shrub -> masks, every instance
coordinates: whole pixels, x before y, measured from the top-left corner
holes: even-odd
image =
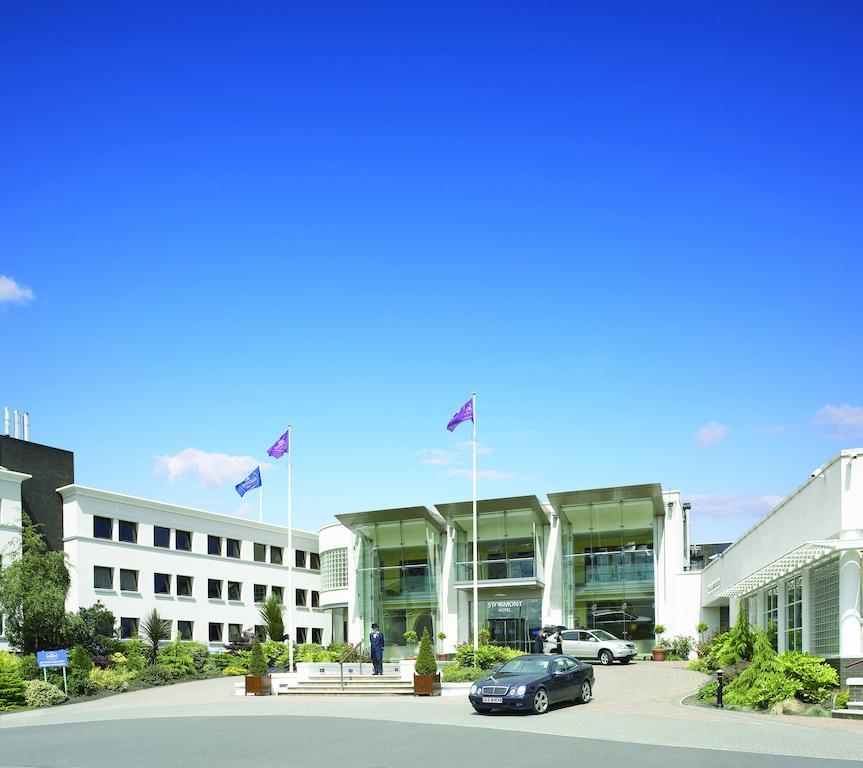
[[[222,670],[231,666],[236,666],[236,658],[233,654],[227,653],[215,653],[210,655],[210,662],[212,663],[216,670]]]
[[[686,668],[687,670],[706,673],[710,670],[706,660],[702,658],[698,658],[691,660],[687,663]]]
[[[196,671],[195,661],[192,655],[187,650],[187,644],[180,641],[176,641],[159,649],[157,658],[159,664],[166,669],[172,679],[182,679],[194,675]]]
[[[68,690],[71,695],[82,696],[88,696],[97,693],[99,689],[97,685],[89,676],[89,670],[76,669],[72,668],[67,674],[67,684]]]
[[[112,660],[110,656],[104,655],[96,655],[92,657],[92,661],[94,666],[105,669],[112,666]]]
[[[718,681],[715,680],[711,680],[700,687],[695,697],[700,700],[713,700],[716,698],[718,691]]]
[[[268,667],[287,667],[289,664],[289,646],[285,642],[271,640],[266,642],[262,643],[262,650]]]
[[[42,678],[42,672],[38,667],[38,663],[35,654],[28,654],[19,658],[19,674],[24,681]]]
[[[471,667],[476,666],[484,669],[488,669],[496,665],[505,663],[511,659],[523,653],[503,646],[480,646],[475,654],[472,644],[465,643],[457,647],[455,657],[455,664],[461,667]]]
[[[135,678],[135,673],[127,670],[115,668],[104,668],[94,667],[88,672],[88,677],[97,690],[101,690],[124,691],[128,689],[130,681]]]
[[[847,689],[840,691],[836,693],[834,700],[834,709],[846,709],[848,704],[850,693]]]
[[[171,673],[164,667],[159,664],[146,666],[138,675],[137,681],[142,687],[151,686],[159,686],[168,684],[171,680]]]
[[[16,708],[24,703],[24,683],[20,674],[20,661],[12,653],[0,652],[0,710]]]
[[[26,706],[37,708],[56,705],[65,702],[67,698],[66,694],[55,685],[39,680],[29,680],[24,685],[24,698]]]
[[[442,682],[473,682],[482,678],[487,675],[487,672],[478,667],[461,667],[455,664],[447,664],[442,671]]]
[[[478,645],[483,646],[487,646],[490,642],[491,636],[491,632],[487,628],[483,628],[478,631]]]
[[[113,639],[115,620],[114,614],[98,601],[89,608],[82,607],[75,613],[67,613],[65,619],[65,632],[67,643],[71,645],[82,645],[91,655],[106,656],[112,652],[114,643]]]
[[[759,709],[766,709],[778,701],[794,696],[797,685],[786,676],[765,632],[759,631],[755,636],[751,663],[725,687],[724,696],[726,703],[753,707]]]
[[[420,644],[415,667],[415,674],[420,675],[433,675],[437,673],[437,663],[435,659],[433,645],[427,628],[424,628],[423,635]]]
[[[69,656],[70,668],[87,672],[93,667],[93,662],[90,653],[81,645],[75,645]]]
[[[252,645],[251,654],[249,664],[249,675],[266,675],[268,670],[259,639],[255,638]]]
[[[242,666],[229,666],[224,668],[221,672],[222,676],[231,676],[246,675],[248,672],[247,668]]]
[[[795,682],[797,687],[796,697],[805,702],[814,703],[822,701],[839,685],[839,678],[835,669],[826,663],[823,658],[805,653],[794,651],[787,651],[778,657],[781,669],[787,677]]]
[[[337,662],[342,656],[334,651],[330,651],[317,644],[308,643],[294,646],[294,661],[300,663],[318,663]],[[287,666],[287,661],[286,659],[282,666]],[[285,660],[288,656],[285,654]]]
[[[798,715],[803,714],[807,711],[807,705],[795,698],[791,697],[774,703],[768,708],[771,714]]]
[[[676,636],[668,643],[668,647],[672,653],[680,659],[684,660],[688,659],[692,651],[694,643],[693,638],[686,636]]]
[[[325,649],[330,652],[338,655],[339,659],[352,650],[352,644],[345,642],[333,642]]]

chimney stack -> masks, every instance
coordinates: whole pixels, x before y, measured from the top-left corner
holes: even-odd
[[[8,406],[4,406],[4,435],[7,436],[10,434],[10,411]]]
[[[13,420],[14,438],[20,439],[20,421],[19,412],[16,408],[13,412]]]
[[[30,416],[29,412],[23,412],[23,441],[30,441]]]

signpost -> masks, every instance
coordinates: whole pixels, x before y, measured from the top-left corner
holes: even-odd
[[[68,695],[66,668],[68,665],[68,655],[66,650],[51,650],[47,651],[38,651],[36,655],[38,668],[43,670],[43,676],[46,683],[47,681],[47,668],[61,667],[63,671],[64,692]]]

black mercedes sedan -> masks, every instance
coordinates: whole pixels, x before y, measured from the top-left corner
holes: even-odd
[[[530,711],[536,714],[544,714],[551,704],[563,701],[575,701],[587,704],[592,697],[594,674],[592,666],[565,655],[528,654],[513,658],[489,677],[476,682],[470,689],[469,699],[475,710],[480,713],[502,710]]]

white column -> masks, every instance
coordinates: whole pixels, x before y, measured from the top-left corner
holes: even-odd
[[[812,570],[809,566],[802,570],[801,620],[802,636],[802,650],[809,653],[811,649],[811,626],[812,622],[811,599],[811,576]]]
[[[766,630],[766,628],[764,616],[765,610],[766,597],[764,589],[760,589],[756,594],[755,605],[756,614],[751,622],[755,626]]]
[[[863,648],[861,648],[861,553],[857,550],[848,550],[841,552],[839,562],[839,645],[840,657],[844,659],[863,656]],[[854,535],[860,535],[855,530]]]
[[[778,653],[782,653],[787,650],[786,636],[787,621],[785,579],[779,581],[778,586],[778,604],[777,627],[777,647]]]

